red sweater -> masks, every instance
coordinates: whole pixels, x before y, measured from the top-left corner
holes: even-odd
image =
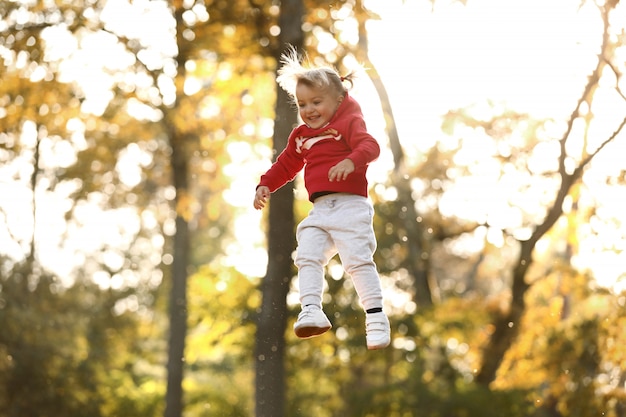
[[[304,175],[305,185],[311,201],[314,194],[320,192],[338,192],[355,194],[367,197],[368,186],[366,176],[367,165],[379,156],[380,148],[376,140],[368,133],[360,105],[347,94],[334,115],[326,126],[314,130],[304,124],[297,127],[290,134],[287,145],[267,172],[261,176],[259,186],[267,186],[272,193],[296,177],[302,168],[305,168]],[[355,170],[345,180],[329,182],[328,170],[347,157],[355,164]]]

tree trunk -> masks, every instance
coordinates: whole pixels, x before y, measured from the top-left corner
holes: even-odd
[[[261,309],[257,319],[257,325],[255,355],[256,372],[255,389],[255,405],[257,417],[282,417],[285,412],[285,395],[286,391],[284,358],[287,317],[287,308],[286,299],[293,273],[293,264],[291,256],[295,246],[294,228],[295,224],[293,208],[294,197],[292,182],[273,194],[269,207],[268,262],[267,273],[261,286],[262,294]],[[280,54],[289,43],[300,50],[303,44],[303,33],[301,27],[304,8],[301,0],[289,0],[281,2],[279,22],[281,30],[279,47],[276,52],[276,62],[280,62]],[[279,154],[286,146],[288,137],[297,120],[288,95],[281,89],[277,87],[276,111],[273,144],[275,155]]]
[[[164,123],[170,139],[171,152],[170,161],[172,183],[176,191],[176,196],[174,201],[176,213],[175,224],[176,228],[173,240],[173,260],[171,268],[171,283],[169,303],[169,316],[170,324],[168,346],[167,373],[167,381],[164,417],[181,417],[183,413],[183,400],[184,358],[187,330],[187,287],[190,244],[190,234],[188,220],[185,216],[188,212],[189,196],[189,172],[187,144],[190,139],[182,135],[172,118],[183,95],[182,91],[178,91],[176,103],[172,108],[164,109],[165,119]],[[177,57],[178,69],[176,85],[182,88],[185,72],[185,66],[188,48],[184,48],[185,40],[182,36],[182,30],[178,29],[177,34],[177,42],[179,53]],[[182,16],[185,10],[181,2],[174,2],[174,15],[177,27],[182,28],[184,24]]]
[[[31,174],[30,181],[32,196],[32,232],[29,244],[30,249],[26,261],[26,265],[31,265],[32,271],[34,271],[36,264],[35,265],[36,255],[36,242],[38,225],[37,220],[37,198],[36,191],[40,169],[40,156],[41,140],[38,134],[34,148],[33,163],[33,170]]]
[[[423,239],[423,226],[417,220],[419,216],[416,209],[410,183],[410,177],[406,174],[405,165],[405,155],[400,141],[390,100],[384,84],[375,66],[369,57],[369,49],[368,36],[365,24],[369,13],[362,4],[362,0],[357,1],[359,28],[359,37],[358,50],[354,52],[356,56],[368,69],[368,75],[374,86],[380,100],[386,124],[386,130],[389,140],[389,144],[394,160],[394,168],[391,179],[398,190],[398,202],[400,206],[406,208],[406,212],[401,214],[406,234],[409,254],[406,266],[413,278],[415,291],[414,300],[416,304],[426,307],[432,305],[434,294],[438,293],[435,283],[429,281],[430,260],[429,251]]]
[[[182,385],[184,370],[184,359],[185,341],[187,330],[187,270],[189,254],[189,229],[187,220],[183,216],[183,209],[180,205],[187,201],[188,185],[188,167],[183,138],[172,137],[172,153],[171,160],[172,178],[176,191],[176,197],[175,201],[177,213],[175,222],[176,226],[173,248],[173,261],[171,271],[171,283],[169,306],[170,329],[168,351],[166,405],[164,417],[181,417],[183,408],[183,394]]]

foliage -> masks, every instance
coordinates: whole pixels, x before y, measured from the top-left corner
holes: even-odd
[[[190,278],[189,287],[189,320],[192,330],[189,335],[186,353],[186,365],[189,371],[184,384],[187,392],[186,415],[193,416],[213,415],[248,416],[253,408],[253,395],[252,391],[253,365],[250,353],[253,349],[254,331],[254,318],[260,302],[259,294],[255,287],[255,283],[232,268],[226,268],[213,264],[202,267]]]
[[[608,345],[614,346],[616,332],[623,320],[624,295],[592,290],[588,276],[577,272],[562,264],[535,285],[528,295],[529,309],[522,325],[520,341],[508,353],[505,361],[500,369],[496,387],[500,389],[509,389],[514,386],[532,390],[532,395],[541,410],[558,412],[562,415],[592,416],[599,410],[605,410],[606,415],[619,416],[616,406],[622,399],[623,395],[618,387],[621,383],[620,366],[615,361],[622,362],[624,357],[620,348],[611,351],[601,348]]]
[[[103,292],[93,284],[77,285],[67,289],[55,278],[46,274],[36,275],[18,265],[10,276],[3,276],[0,282],[2,292],[0,296],[0,326],[3,330],[0,335],[1,368],[0,385],[0,415],[27,415],[56,416],[60,415],[91,416],[119,415],[124,416],[154,416],[158,410],[160,393],[154,382],[154,369],[142,367],[148,351],[136,331],[144,326],[151,327],[136,313],[120,310],[119,306],[129,294],[125,291]]]

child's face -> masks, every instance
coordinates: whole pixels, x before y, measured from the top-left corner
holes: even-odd
[[[331,90],[318,88],[299,83],[296,88],[296,98],[300,116],[304,122],[311,128],[316,129],[325,126],[330,120],[336,111],[343,98],[341,94],[336,94]]]

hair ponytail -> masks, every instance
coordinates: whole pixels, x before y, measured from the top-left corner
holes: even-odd
[[[343,84],[345,82],[349,83],[350,87],[349,86],[350,90],[354,85],[354,80],[356,77],[356,76],[355,72],[351,72],[344,76],[340,76],[340,80]]]

